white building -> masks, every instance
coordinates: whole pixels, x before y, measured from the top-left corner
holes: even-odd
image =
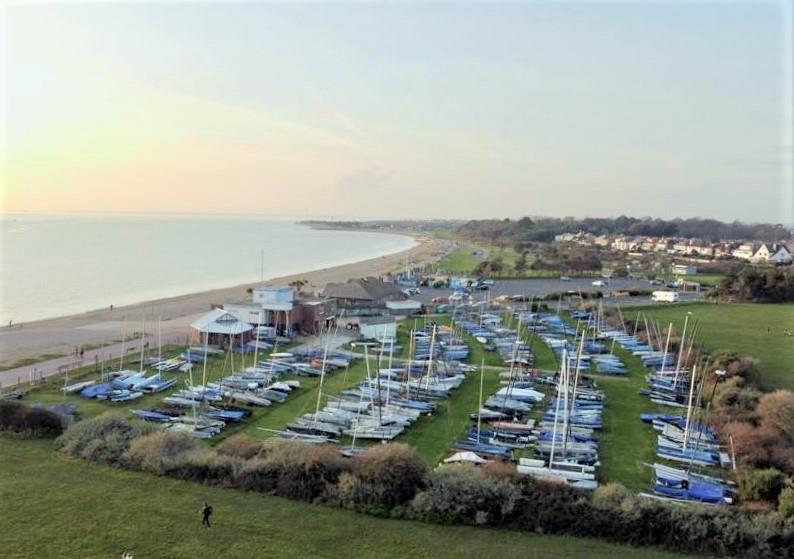
[[[778,245],[767,243],[762,243],[750,258],[750,261],[755,263],[768,262],[778,264],[790,264],[792,261],[792,256],[791,254],[785,245]]]
[[[396,339],[396,335],[397,325],[396,320],[392,317],[377,316],[375,317],[362,317],[359,321],[359,333],[362,338],[367,339],[385,340],[387,341]]]
[[[744,243],[732,251],[732,256],[738,259],[749,260],[753,257],[757,250],[757,245],[754,243]]]

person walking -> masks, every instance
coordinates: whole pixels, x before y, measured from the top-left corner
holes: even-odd
[[[212,506],[205,501],[202,510],[202,525],[206,525],[209,529],[210,525],[210,518],[213,512]]]

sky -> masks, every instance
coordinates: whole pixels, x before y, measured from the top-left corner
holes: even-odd
[[[4,8],[4,115],[2,207],[4,213],[95,212],[253,213],[267,215],[402,218],[500,218],[526,215],[694,217],[793,223],[791,175],[791,0],[739,2],[670,2],[249,3],[166,2],[156,3],[15,4]]]

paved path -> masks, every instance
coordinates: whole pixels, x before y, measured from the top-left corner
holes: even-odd
[[[91,364],[119,358],[123,349],[128,359],[134,360],[140,357],[141,344],[146,342],[150,343],[150,349],[157,346],[157,338],[153,336],[147,337],[90,350],[86,350],[82,358],[72,355],[57,358],[0,372],[0,388],[4,388],[29,383],[34,380],[41,379]],[[184,336],[169,336],[162,339],[163,345],[175,343],[184,343]]]

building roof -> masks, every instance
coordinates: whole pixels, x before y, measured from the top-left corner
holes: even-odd
[[[293,287],[285,285],[265,285],[259,286],[254,288],[254,290],[259,291],[282,292],[283,291],[294,291]]]
[[[190,327],[202,333],[236,335],[252,330],[253,326],[239,320],[226,310],[222,309],[214,309],[192,323]]]
[[[396,322],[395,317],[385,316],[373,316],[371,317],[361,317],[359,320],[359,324],[366,325],[391,324]]]
[[[395,285],[390,283],[386,283],[377,278],[371,277],[365,278],[351,279],[344,283],[329,283],[322,292],[322,296],[331,298],[360,300],[369,301],[380,301],[389,297],[405,298],[405,296],[399,288]]]

